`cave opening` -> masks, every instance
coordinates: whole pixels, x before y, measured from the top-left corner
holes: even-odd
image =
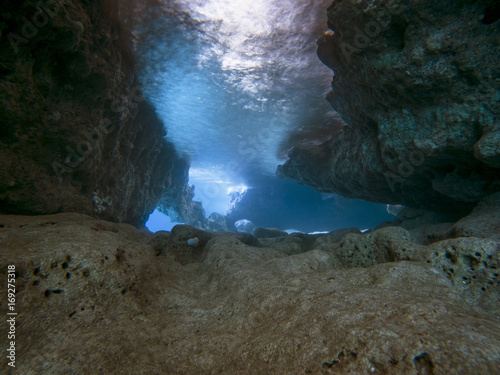
[[[286,160],[286,153],[297,144],[317,144],[323,142],[338,130],[339,117],[325,100],[333,73],[317,58],[316,41],[327,29],[326,11],[331,0],[315,1],[239,1],[213,0],[208,1],[165,2],[149,7],[143,20],[135,29],[135,51],[140,67],[142,84],[147,98],[155,107],[167,130],[166,138],[190,161],[189,183],[195,187],[194,201],[201,201],[206,217],[215,212],[225,216],[227,229],[236,230],[234,223],[241,219],[256,220],[255,225],[310,232],[316,230],[327,231],[350,226],[371,227],[391,218],[383,205],[359,201],[350,201],[340,196],[323,194],[290,181],[281,181],[275,175],[277,166]],[[174,224],[157,209],[146,225],[152,230],[168,229]],[[248,194],[235,197],[234,188],[246,185]]]

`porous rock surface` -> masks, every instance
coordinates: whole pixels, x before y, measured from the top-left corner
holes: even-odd
[[[312,186],[321,192],[336,192],[349,197],[413,207],[443,207],[465,211],[488,194],[499,190],[500,147],[499,98],[500,50],[500,22],[497,2],[488,0],[464,1],[410,1],[384,0],[375,2],[366,0],[334,1],[328,11],[328,23],[332,33],[325,34],[318,42],[318,55],[334,72],[332,91],[326,98],[348,126],[319,145],[298,146],[290,151],[288,161],[278,168],[278,175]]]
[[[284,237],[257,240],[249,234],[208,233],[189,226],[174,227],[172,232],[144,233],[127,224],[117,224],[74,213],[30,217],[0,215],[0,244],[1,294],[5,295],[7,265],[16,265],[16,371],[11,374],[110,374],[114,373],[153,374],[346,374],[497,374],[500,367],[499,240],[468,235],[470,231],[450,231],[446,238],[425,243],[414,238],[425,215],[421,212],[401,217],[396,224],[365,233],[350,229],[322,236],[297,233]],[[474,220],[481,220],[479,204],[474,216],[462,220],[462,226],[474,227]],[[199,237],[198,247],[187,246],[186,239]],[[498,234],[500,226],[498,220],[489,227]],[[1,373],[10,373],[3,357]]]
[[[87,2],[46,0],[42,1],[2,2],[0,9],[0,113],[0,213],[42,214],[64,212],[80,212],[108,220],[142,225],[163,195],[170,201],[180,201],[186,190],[188,164],[179,158],[172,145],[164,140],[165,131],[153,108],[142,97],[129,44],[130,36],[121,22],[130,9],[122,9],[123,4],[113,0]]]

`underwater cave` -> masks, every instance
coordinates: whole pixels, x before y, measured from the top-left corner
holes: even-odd
[[[194,200],[202,203],[203,211],[199,210],[195,219],[174,214],[173,220],[203,228],[236,231],[235,222],[247,219],[257,226],[300,232],[329,231],[349,227],[372,228],[384,221],[393,219],[384,206],[361,200],[350,201],[337,194],[319,192],[309,187],[300,187],[296,182],[284,181],[276,176],[277,166],[285,161],[288,151],[296,146],[317,145],[325,142],[346,125],[325,99],[330,87],[332,71],[321,62],[317,55],[317,39],[327,31],[326,12],[329,2],[282,2],[194,1],[190,2],[168,2],[148,7],[140,24],[134,26],[135,46],[142,86],[147,100],[151,102],[165,125],[168,139],[190,161],[189,182],[194,188]],[[171,211],[161,205],[145,225],[151,230],[170,230],[174,224],[168,216]],[[213,212],[219,220],[211,220]]]
[[[4,320],[2,374],[489,374],[496,374],[500,365],[500,172],[500,25],[496,1],[336,0],[27,0],[0,4],[0,274],[0,305]]]

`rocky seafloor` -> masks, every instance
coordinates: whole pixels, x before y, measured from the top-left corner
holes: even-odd
[[[16,267],[16,367],[12,374],[284,374],[498,374],[500,366],[500,270],[499,257],[500,235],[500,196],[496,194],[483,200],[470,215],[454,222],[445,216],[428,211],[407,209],[401,212],[394,222],[365,233],[353,228],[320,235],[293,234],[274,238],[258,238],[246,233],[205,232],[190,226],[176,226],[169,232],[146,233],[126,224],[112,223],[76,213],[32,216],[0,215],[0,267],[4,281],[8,264]],[[187,239],[198,237],[197,247],[187,246]],[[1,295],[8,293],[2,280]]]

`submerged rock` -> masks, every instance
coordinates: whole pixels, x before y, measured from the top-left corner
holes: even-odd
[[[401,205],[394,205],[388,204],[387,207],[387,212],[392,215],[397,216],[405,207]]]
[[[451,229],[455,237],[477,237],[494,239],[498,241],[500,240],[500,192],[484,198],[473,210],[471,214],[455,223]]]
[[[271,228],[257,227],[252,230],[252,233],[255,237],[260,238],[267,238],[284,237],[288,236],[288,232],[281,230],[277,228]]]
[[[288,236],[262,240],[264,247],[248,233],[214,233],[183,225],[174,227],[172,232],[144,233],[126,224],[116,224],[80,214],[66,213],[34,217],[0,215],[0,269],[14,264],[16,275],[16,336],[17,370],[24,374],[61,373],[72,363],[72,371],[80,373],[163,373],[176,374],[205,372],[226,374],[285,373],[389,373],[394,374],[427,373],[494,374],[500,365],[500,310],[499,241],[493,238],[500,230],[492,226],[478,238],[475,231],[463,231],[460,238],[449,237],[426,245],[416,242],[412,234],[422,225],[438,225],[436,214],[413,216],[411,230],[391,225],[365,234],[353,229],[322,235],[293,234]],[[452,224],[473,226],[491,218],[491,202],[497,200],[494,196],[477,206],[472,215]],[[185,240],[197,237],[198,247],[189,247]],[[0,292],[6,293],[6,284],[1,283]]]
[[[500,108],[498,104],[500,83],[497,79],[500,61],[500,52],[497,47],[500,30],[496,8],[488,1],[457,2],[449,0],[437,2],[429,0],[403,3],[386,0],[378,2],[348,0],[334,2],[328,11],[328,21],[333,33],[326,33],[318,42],[318,56],[335,72],[328,100],[348,126],[318,145],[297,146],[289,152],[287,162],[278,168],[278,175],[296,180],[326,193],[336,192],[348,197],[412,207],[439,207],[466,213],[482,198],[499,189],[499,165],[500,145],[498,141]]]
[[[209,230],[214,231],[228,231],[226,220],[225,216],[216,212],[211,213],[208,218],[209,226]]]
[[[246,219],[242,219],[237,221],[233,224],[238,232],[252,233],[252,232],[256,227],[254,223]]]

